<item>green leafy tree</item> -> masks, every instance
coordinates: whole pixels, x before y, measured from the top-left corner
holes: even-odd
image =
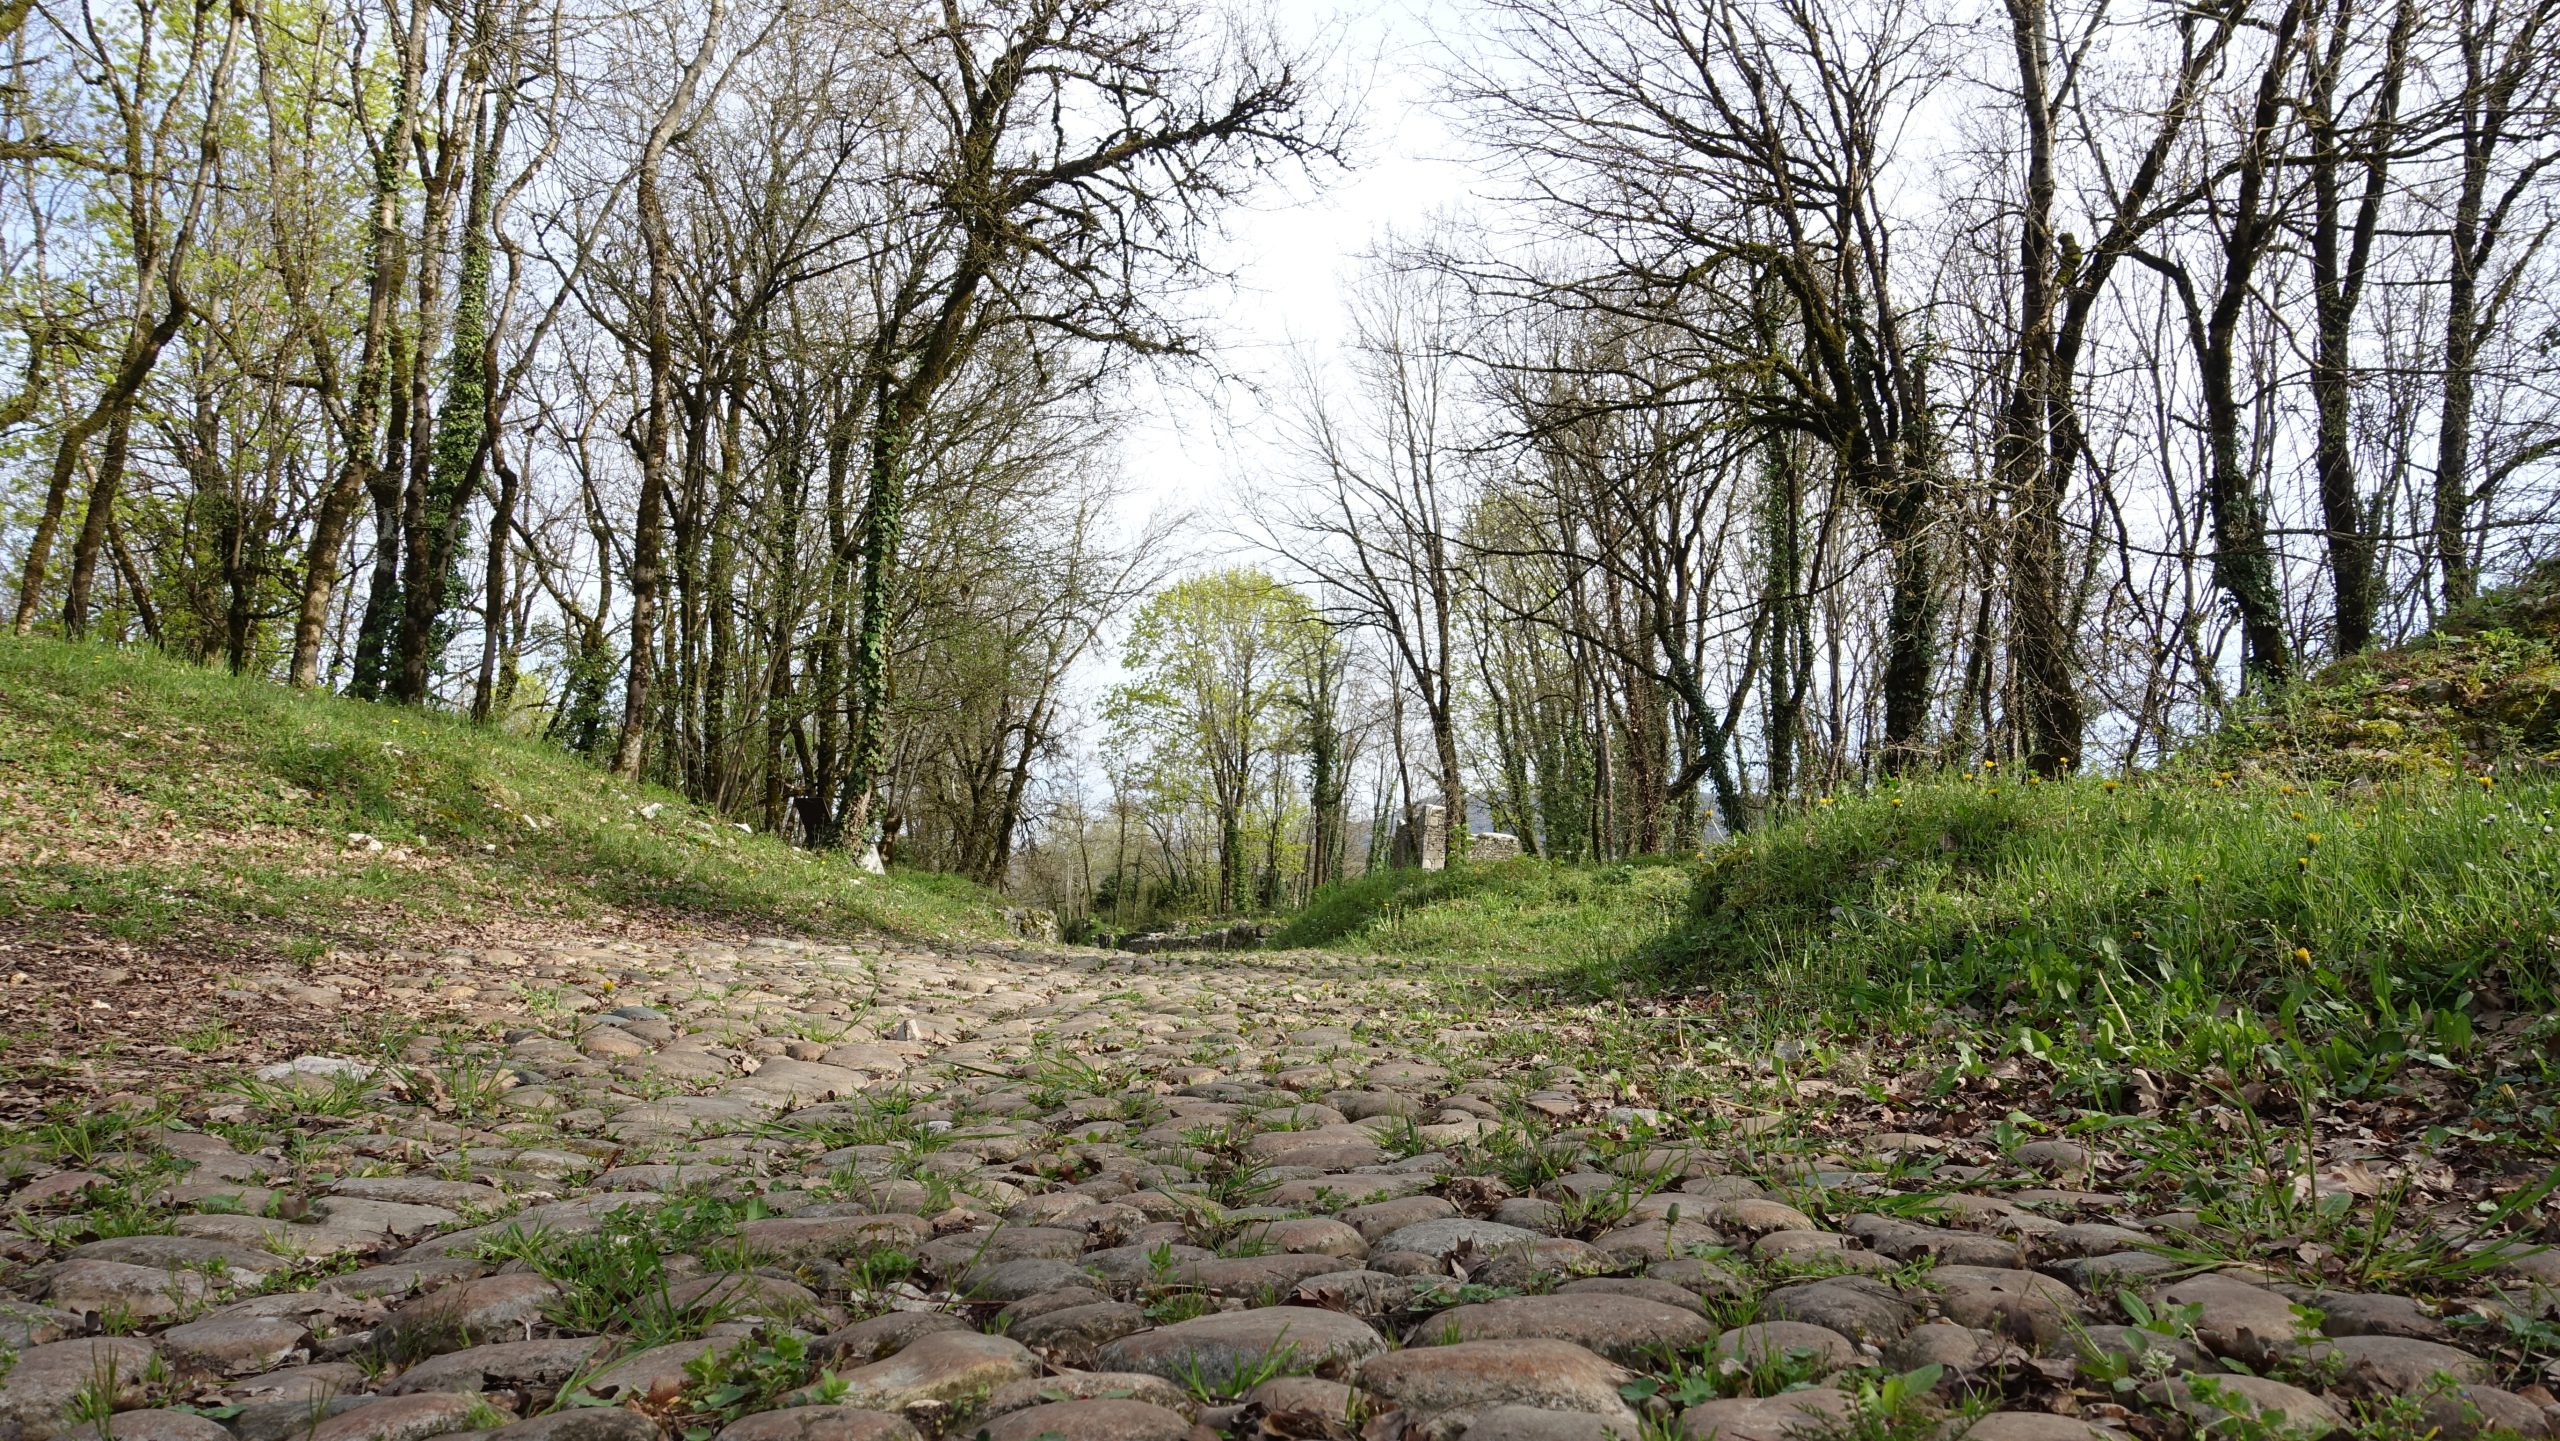
[[[1237,568],[1187,578],[1155,594],[1137,614],[1122,661],[1132,678],[1113,690],[1105,708],[1117,744],[1148,757],[1152,789],[1165,799],[1195,793],[1210,811],[1217,844],[1215,905],[1222,912],[1233,911],[1241,894],[1246,810],[1297,748],[1306,719],[1304,666],[1310,656],[1328,653],[1310,640],[1326,628],[1305,595],[1256,569]]]

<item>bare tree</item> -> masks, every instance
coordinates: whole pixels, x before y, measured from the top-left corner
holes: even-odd
[[[1936,499],[1942,467],[1927,348],[1916,342],[1895,259],[1899,221],[1879,184],[1906,116],[1940,71],[1937,24],[1903,0],[1851,12],[1763,0],[1721,0],[1694,11],[1635,0],[1502,0],[1504,67],[1474,67],[1457,76],[1457,98],[1477,117],[1479,136],[1511,165],[1529,203],[1596,256],[1560,275],[1479,263],[1470,268],[1487,288],[1512,300],[1668,319],[1682,338],[1677,381],[1710,385],[1754,425],[1810,436],[1831,449],[1881,537],[1888,594],[1882,699],[1884,764],[1901,769],[1920,760],[1936,675],[1939,591]]]
[[[1374,631],[1417,701],[1430,734],[1439,796],[1449,818],[1449,854],[1464,856],[1468,798],[1459,731],[1462,666],[1458,615],[1467,585],[1455,537],[1468,501],[1456,386],[1461,385],[1454,308],[1460,297],[1446,276],[1415,264],[1380,264],[1353,299],[1348,360],[1354,394],[1334,397],[1307,357],[1300,357],[1295,442],[1312,472],[1282,512],[1262,516],[1267,546],[1316,578],[1340,622]]]
[[[2500,259],[2519,240],[2510,230],[2536,198],[2542,177],[2560,158],[2560,131],[2549,123],[2555,95],[2560,95],[2560,5],[2545,0],[2458,0],[2454,20],[2460,84],[2452,99],[2452,129],[2459,156],[2451,213],[2447,220],[2442,375],[2433,486],[2432,543],[2442,602],[2449,607],[2473,598],[2479,585],[2474,517],[2498,477],[2474,477],[2474,412],[2482,348],[2528,272],[2526,263],[2548,233],[2547,226],[2521,237],[2526,254]]]
[[[911,227],[893,261],[898,279],[875,344],[854,649],[850,670],[850,763],[835,824],[839,836],[866,837],[885,760],[891,582],[905,528],[909,456],[916,429],[971,352],[999,329],[1141,352],[1179,353],[1192,347],[1163,298],[1204,273],[1195,243],[1200,222],[1262,178],[1275,162],[1331,155],[1336,124],[1311,110],[1307,61],[1180,0],[1038,0],[1019,8],[954,4],[903,43],[899,56],[916,81],[926,133],[911,192],[895,207]]]

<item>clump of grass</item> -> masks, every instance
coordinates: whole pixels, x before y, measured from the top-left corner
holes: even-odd
[[[483,1260],[518,1260],[561,1287],[547,1314],[564,1331],[628,1335],[634,1350],[689,1339],[729,1317],[733,1306],[725,1299],[681,1307],[674,1301],[666,1256],[691,1251],[716,1267],[743,1269],[745,1258],[723,1244],[743,1222],[770,1214],[759,1200],[737,1201],[698,1195],[676,1198],[654,1209],[625,1208],[606,1213],[596,1231],[566,1235],[510,1227],[483,1245]]]
[[[253,933],[262,948],[316,954],[363,923],[389,934],[424,920],[476,921],[512,911],[651,906],[832,936],[881,931],[924,937],[1004,935],[1001,900],[964,879],[911,873],[866,877],[848,857],[800,851],[654,787],[627,784],[551,744],[428,710],[369,704],[187,665],[157,654],[30,638],[0,638],[0,753],[11,757],[0,801],[0,921],[69,915],[133,940]],[[129,852],[92,841],[146,839]]]
[[[1720,1355],[1710,1346],[1662,1348],[1638,1367],[1638,1375],[1620,1388],[1623,1397],[1639,1407],[1658,1399],[1684,1408],[1717,1398],[1774,1396],[1808,1385],[1827,1370],[1819,1354],[1805,1349],[1762,1349],[1747,1355]]]
[[[1197,1356],[1185,1356],[1179,1365],[1176,1383],[1203,1405],[1223,1404],[1244,1396],[1269,1380],[1311,1373],[1315,1368],[1312,1358],[1304,1357],[1295,1343],[1282,1338],[1252,1357],[1239,1357],[1226,1366],[1203,1365]]]
[[[351,1072],[325,1076],[289,1076],[277,1081],[264,1080],[251,1073],[234,1077],[215,1089],[221,1093],[234,1096],[270,1114],[283,1117],[344,1117],[356,1114],[373,1102],[376,1085],[370,1075]]]

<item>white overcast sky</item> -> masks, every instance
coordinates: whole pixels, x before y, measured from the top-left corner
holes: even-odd
[[[1279,401],[1291,380],[1291,346],[1305,346],[1320,362],[1340,337],[1344,316],[1342,290],[1367,250],[1391,229],[1416,230],[1432,215],[1464,206],[1473,178],[1431,105],[1436,37],[1464,24],[1464,0],[1283,0],[1282,24],[1310,37],[1334,37],[1341,76],[1354,98],[1356,165],[1276,193],[1230,216],[1217,260],[1236,280],[1207,336],[1216,347],[1216,368],[1233,382],[1218,386],[1140,382],[1121,453],[1132,519],[1170,508],[1198,517],[1182,534],[1201,566],[1235,559],[1219,535],[1247,486],[1283,459],[1264,444],[1273,431],[1260,413],[1262,401]]]

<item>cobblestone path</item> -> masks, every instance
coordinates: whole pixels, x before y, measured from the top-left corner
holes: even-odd
[[[820,946],[774,940],[727,946],[629,942],[422,957],[428,985],[470,999],[379,1057],[310,1056],[179,1094],[165,1107],[63,1116],[0,1139],[0,1438],[138,1441],[915,1441],[1152,1441],[1244,1437],[1561,1441],[1833,1435],[1937,1441],[2096,1441],[2099,1437],[2548,1434],[2560,1411],[2512,1337],[2547,1317],[2560,1263],[2523,1248],[2473,1258],[2453,1297],[2320,1288],[2283,1269],[2203,1260],[2187,1240],[2198,1218],[2134,1196],[2139,1161],[2063,1135],[1794,1132],[1768,1105],[1703,1114],[1626,1103],[1630,1077],[1519,1044],[1496,1013],[1468,1011],[1428,975],[1318,957]]]

